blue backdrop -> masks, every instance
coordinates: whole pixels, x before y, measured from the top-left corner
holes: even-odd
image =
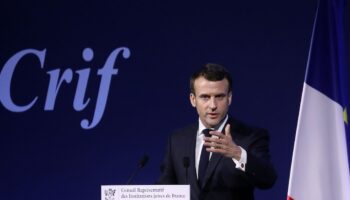
[[[286,199],[289,172],[301,94],[316,4],[316,0],[272,1],[183,2],[149,1],[40,1],[1,1],[0,6],[0,81],[0,103],[0,199],[46,199],[55,200],[84,199],[95,200],[100,198],[100,186],[108,184],[125,184],[140,158],[145,154],[150,155],[150,161],[134,180],[134,184],[152,184],[159,176],[159,165],[164,152],[166,138],[172,130],[196,121],[198,116],[189,103],[189,75],[203,63],[212,62],[224,65],[231,71],[234,80],[233,101],[230,111],[233,116],[253,125],[266,128],[270,131],[272,160],[279,175],[276,185],[268,191],[256,190],[256,199]],[[350,27],[346,25],[346,34],[349,64],[350,40]],[[86,118],[90,125],[95,116],[96,124],[86,129],[80,123]],[[350,23],[350,10],[348,5],[345,23]],[[15,108],[28,105],[19,112],[14,112]],[[106,97],[106,103],[97,99]],[[66,80],[60,84],[61,76]]]

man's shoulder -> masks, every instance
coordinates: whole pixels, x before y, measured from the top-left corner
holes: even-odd
[[[176,139],[187,138],[191,135],[193,135],[197,133],[198,125],[198,123],[192,123],[194,124],[189,124],[180,128],[175,129],[171,134],[170,136],[172,139]]]
[[[251,125],[236,119],[230,117],[228,121],[228,122],[231,126],[231,131],[235,134],[241,135],[244,136],[254,135],[259,134],[257,135],[263,136],[268,135],[268,133],[267,129]]]
[[[172,133],[172,135],[181,135],[189,133],[197,132],[198,127],[198,123],[191,123],[193,124],[189,124],[180,128],[175,129]]]

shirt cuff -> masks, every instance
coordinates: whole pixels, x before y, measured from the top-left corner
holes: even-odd
[[[241,147],[240,146],[241,150],[241,153],[240,160],[237,160],[233,158],[232,159],[236,166],[236,168],[244,172],[245,172],[245,169],[247,161],[247,152]]]

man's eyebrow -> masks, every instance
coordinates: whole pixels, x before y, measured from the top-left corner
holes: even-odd
[[[208,97],[212,96],[217,97],[224,96],[228,95],[225,93],[221,93],[213,95],[207,94],[200,94],[197,96],[202,97]]]

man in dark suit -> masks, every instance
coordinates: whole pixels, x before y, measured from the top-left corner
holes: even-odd
[[[162,166],[162,174],[158,181],[161,184],[190,184],[191,192],[191,200],[249,200],[254,199],[254,187],[265,189],[272,187],[276,179],[276,173],[270,161],[269,148],[269,138],[266,130],[248,126],[228,116],[228,111],[232,98],[232,80],[228,71],[222,66],[215,64],[207,64],[193,75],[190,80],[191,93],[190,94],[190,99],[192,106],[196,108],[199,116],[198,123],[189,126],[176,131],[170,136],[164,160]]]

